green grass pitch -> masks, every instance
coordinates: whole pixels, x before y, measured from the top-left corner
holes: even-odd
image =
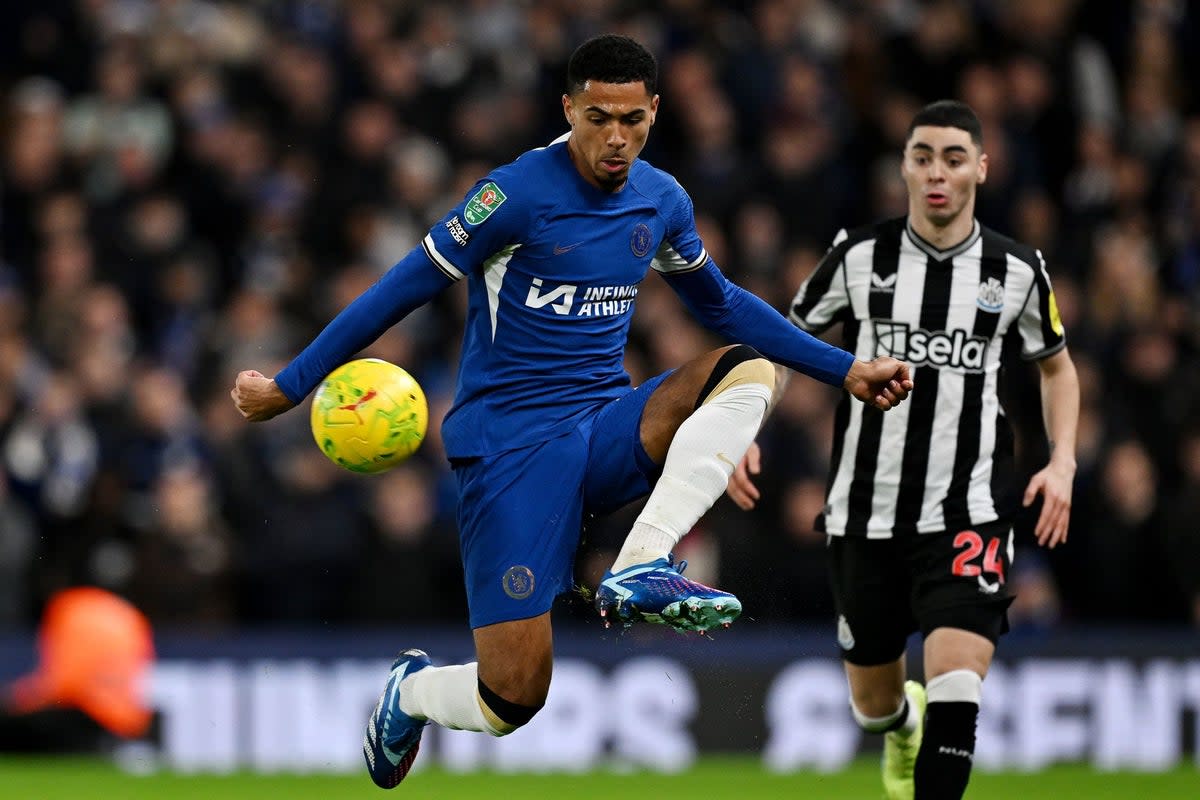
[[[364,773],[356,776],[238,775],[223,776],[158,773],[147,776],[130,776],[105,763],[85,760],[20,759],[0,757],[0,798],[7,800],[331,800],[358,798],[410,798],[414,800],[455,800],[471,798],[540,798],[649,797],[660,800],[791,798],[795,800],[879,800],[878,765],[864,760],[845,771],[832,774],[798,773],[780,775],[767,772],[754,760],[746,758],[706,758],[690,771],[678,775],[602,772],[539,775],[486,773],[452,774],[436,768],[416,773],[394,791],[384,794],[374,787]],[[1080,797],[1089,800],[1189,800],[1200,796],[1200,770],[1188,766],[1165,774],[1099,773],[1084,766],[1064,766],[1037,773],[1014,774],[976,773],[966,796],[970,800],[1073,800]]]

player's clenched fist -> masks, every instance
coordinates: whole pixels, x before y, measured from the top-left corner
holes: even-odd
[[[904,400],[912,390],[914,385],[911,377],[909,365],[892,357],[881,356],[869,362],[856,360],[852,365],[844,381],[844,387],[854,396],[863,402],[884,411],[891,409]]]
[[[230,393],[235,405],[244,418],[250,421],[265,421],[293,407],[292,403],[272,379],[255,370],[244,370],[237,375],[234,387]]]

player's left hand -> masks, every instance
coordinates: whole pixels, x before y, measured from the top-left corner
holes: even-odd
[[[1034,501],[1039,493],[1043,496],[1043,504],[1035,530],[1035,536],[1039,545],[1053,549],[1057,544],[1066,542],[1068,535],[1074,475],[1074,466],[1052,462],[1032,477],[1026,489],[1023,500],[1023,505],[1028,508]]]
[[[753,509],[761,495],[751,476],[760,474],[761,468],[761,451],[756,442],[752,442],[747,452],[735,469],[728,483],[727,493],[736,505],[743,510],[748,511]]]
[[[914,386],[909,367],[906,363],[890,357],[882,356],[868,362],[858,360],[854,361],[844,381],[844,387],[854,396],[866,404],[883,411],[891,409],[907,398]]]

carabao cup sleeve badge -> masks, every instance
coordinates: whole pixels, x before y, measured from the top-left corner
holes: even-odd
[[[467,203],[464,209],[465,221],[472,225],[479,225],[494,213],[508,198],[495,182],[489,181],[476,192]]]

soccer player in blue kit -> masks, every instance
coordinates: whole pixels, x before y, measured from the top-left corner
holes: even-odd
[[[670,550],[725,490],[727,481],[759,429],[773,392],[776,362],[847,391],[882,411],[901,403],[913,386],[905,363],[885,356],[866,363],[799,330],[764,302],[729,282],[709,257],[698,237],[690,198],[672,177],[638,159],[658,109],[656,60],[640,44],[624,36],[602,35],[581,44],[569,61],[563,108],[571,132],[489,173],[408,255],[336,317],[312,343],[272,380],[253,370],[238,374],[232,396],[244,418],[266,420],[296,405],[328,374],[395,323],[457,281],[468,280],[469,306],[455,401],[443,424],[443,440],[459,485],[458,518],[476,663],[434,667],[425,652],[409,649],[397,657],[366,731],[363,750],[371,777],[382,788],[395,787],[409,771],[427,722],[502,736],[527,723],[545,703],[552,671],[551,607],[555,596],[569,590],[584,513],[606,513],[649,493],[647,503],[595,597],[600,613],[627,622],[640,618],[684,630],[703,630],[732,622],[742,608],[734,596],[688,580]],[[622,362],[638,286],[651,268],[661,274],[703,324],[734,342],[632,388]]]

